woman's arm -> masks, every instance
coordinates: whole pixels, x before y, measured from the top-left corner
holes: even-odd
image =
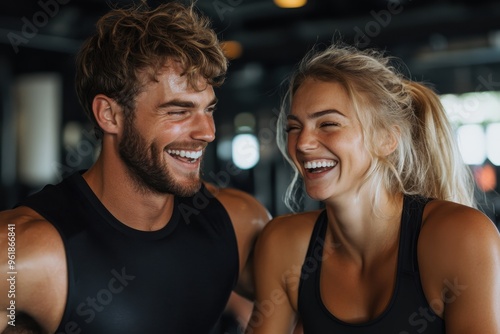
[[[297,256],[293,243],[298,241],[289,235],[294,226],[282,218],[275,218],[265,227],[258,240],[256,245],[254,259],[254,270],[256,289],[256,299],[251,317],[246,332],[248,334],[278,334],[293,333],[297,320],[296,313],[291,300],[296,298],[300,268]]]
[[[474,209],[453,203],[442,201],[436,201],[430,204],[429,213],[422,229],[419,245],[419,261],[424,289],[432,307],[445,321],[447,333],[462,334],[485,333],[500,333],[500,236],[494,224],[482,213]]]

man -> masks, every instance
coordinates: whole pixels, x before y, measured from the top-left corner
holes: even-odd
[[[249,195],[234,189],[218,189],[201,181],[200,168],[205,148],[214,138],[215,130],[213,117],[216,101],[213,87],[221,84],[227,64],[216,36],[205,18],[199,16],[192,7],[170,2],[153,10],[144,6],[112,10],[98,21],[96,34],[86,41],[77,58],[76,88],[80,101],[102,139],[101,154],[89,170],[76,173],[55,186],[48,186],[13,209],[0,213],[0,250],[5,253],[1,256],[0,305],[0,329],[6,333],[26,327],[28,333],[209,333],[221,315],[232,290],[248,296],[253,292],[248,271],[252,246],[257,233],[270,217],[264,207]]]

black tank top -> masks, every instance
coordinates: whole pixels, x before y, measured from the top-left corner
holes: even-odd
[[[230,218],[220,202],[203,187],[192,197],[175,199],[174,213],[166,226],[158,231],[148,232],[132,229],[118,221],[101,203],[78,172],[56,186],[49,185],[20,204],[34,209],[57,228],[63,240],[66,252],[69,284],[67,302],[63,318],[56,333],[109,334],[209,333],[222,313],[231,292],[237,281],[239,263],[236,237]]]
[[[331,314],[323,303],[320,294],[320,284],[321,256],[327,228],[327,221],[326,210],[321,213],[315,225],[305,261],[303,265],[299,288],[298,308],[303,324],[305,334],[321,333],[364,334],[382,333],[387,334],[430,334],[445,333],[444,321],[433,312],[424,295],[420,279],[417,258],[417,242],[421,226],[423,210],[429,200],[421,197],[405,196],[403,207],[398,255],[396,284],[390,301],[384,312],[376,318],[366,323],[353,324],[344,322]]]

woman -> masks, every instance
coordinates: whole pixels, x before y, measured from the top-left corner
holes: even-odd
[[[257,243],[255,265],[256,293],[257,299],[247,333],[262,334],[291,333],[297,322],[302,323],[305,333],[500,333],[500,236],[492,222],[474,207],[472,179],[457,150],[450,125],[437,95],[421,84],[405,80],[388,58],[375,51],[360,51],[351,47],[334,45],[321,52],[311,52],[299,65],[292,77],[280,117],[278,137],[282,151],[297,174],[287,193],[289,206],[293,206],[300,180],[310,198],[323,202],[325,209],[279,217],[268,224]]]

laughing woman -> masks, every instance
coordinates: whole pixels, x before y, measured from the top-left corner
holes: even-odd
[[[438,97],[432,90],[419,83],[406,80],[391,63],[391,59],[374,50],[362,51],[346,46],[332,45],[324,50],[311,52],[304,58],[291,78],[281,112],[278,133],[281,150],[296,172],[287,194],[291,208],[301,182],[310,197],[324,204],[324,209],[278,217],[266,227],[258,242],[255,255],[257,299],[247,333],[260,334],[291,333],[298,320],[302,323],[305,333],[452,333],[457,334],[500,333],[500,235],[492,222],[474,207],[472,180],[467,166],[461,161],[452,130]]]

